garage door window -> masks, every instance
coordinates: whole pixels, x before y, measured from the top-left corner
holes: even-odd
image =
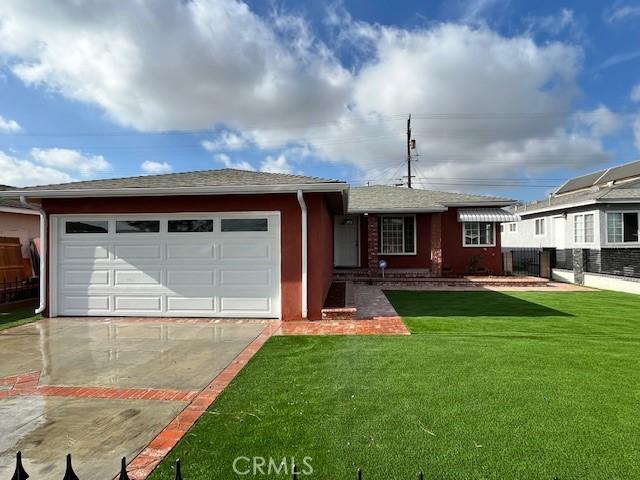
[[[213,232],[213,220],[168,220],[168,233],[190,233],[209,232]]]
[[[108,221],[66,221],[65,224],[65,232],[68,234],[76,234],[99,233],[108,233]]]
[[[221,219],[221,232],[261,232],[268,231],[268,219],[264,218],[253,218],[249,219]]]
[[[160,222],[157,220],[145,220],[137,221],[131,220],[133,221],[116,221],[116,233],[158,233],[160,229]]]

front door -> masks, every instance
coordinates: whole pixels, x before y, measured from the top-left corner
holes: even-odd
[[[359,217],[354,215],[339,215],[335,216],[334,241],[334,262],[335,266],[344,267],[355,267],[359,266]]]

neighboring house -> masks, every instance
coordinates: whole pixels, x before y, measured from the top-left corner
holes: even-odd
[[[50,316],[71,315],[258,317],[288,320],[318,319],[333,278],[335,234],[337,263],[351,266],[364,265],[377,274],[377,260],[384,257],[390,267],[428,269],[434,274],[463,274],[471,268],[488,273],[501,273],[500,242],[495,223],[512,217],[498,208],[513,203],[505,199],[388,187],[350,188],[346,182],[310,177],[224,169],[219,170],[81,182],[27,188],[0,193],[0,198],[21,195],[44,211],[48,222],[48,248],[43,253],[47,295],[40,300]]]
[[[587,267],[600,273],[640,277],[640,240],[639,236],[640,192],[640,161],[626,164],[570,179],[546,199],[517,206],[511,210],[521,218],[517,223],[503,223],[502,246],[508,249],[530,247],[555,249],[559,265],[565,268],[572,268],[572,249],[586,249],[591,262]]]
[[[0,237],[20,238],[23,259],[29,259],[30,255],[29,246],[31,241],[39,236],[39,212],[27,208],[17,200],[9,199],[0,199]],[[12,187],[0,185],[0,191],[12,189]]]

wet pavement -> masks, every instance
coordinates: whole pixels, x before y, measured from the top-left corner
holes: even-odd
[[[74,467],[80,478],[113,478],[118,470],[121,456],[131,459],[186,407],[193,394],[208,385],[266,326],[263,322],[225,322],[152,321],[56,318],[3,331],[0,335],[0,478],[12,478],[16,450],[22,450],[24,466],[32,478],[63,478],[66,453],[72,453]]]

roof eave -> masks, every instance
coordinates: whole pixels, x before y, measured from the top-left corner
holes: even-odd
[[[591,205],[598,203],[604,203],[599,201],[596,199],[592,199],[586,201],[570,203],[551,206],[530,210],[522,210],[518,209],[515,211],[520,217],[525,216],[555,211],[584,206]]]
[[[453,202],[442,202],[447,207],[484,207],[488,206],[497,207],[505,207],[514,205],[518,202],[514,200],[487,200],[489,201]]]
[[[298,191],[327,193],[338,192],[347,195],[349,184],[336,182],[334,183],[302,184],[274,185],[221,186],[175,187],[135,187],[108,189],[27,189],[0,191],[0,198],[18,198],[22,196],[30,198],[75,198],[98,197],[161,196],[206,195],[239,194],[293,193]]]
[[[433,206],[435,207],[417,208],[379,208],[365,209],[361,208],[353,209],[348,209],[348,214],[363,214],[370,213],[374,214],[395,213],[393,214],[402,213],[433,213],[444,212],[448,210],[448,208],[443,206]]]

